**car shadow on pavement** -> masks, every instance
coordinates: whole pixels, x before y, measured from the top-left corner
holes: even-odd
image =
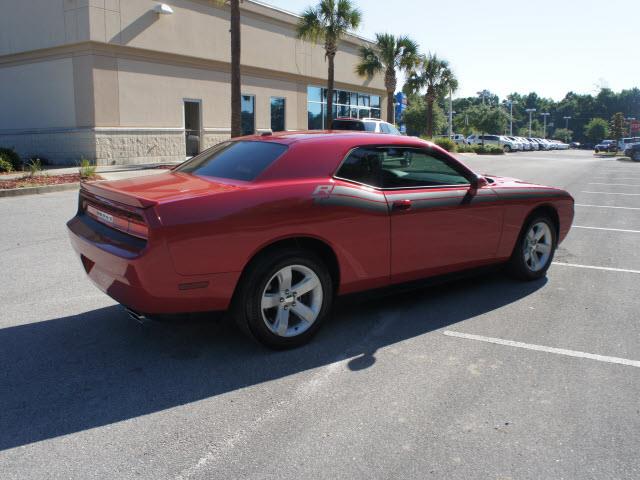
[[[130,319],[118,305],[77,315],[2,329],[0,335],[0,450],[11,448],[121,421],[277,379],[346,359],[349,370],[361,370],[375,365],[375,353],[378,349],[452,325],[515,302],[544,286],[546,280],[530,283],[517,283],[497,273],[437,286],[372,298],[346,298],[340,301],[320,333],[310,344],[294,350],[278,352],[269,351],[243,337],[228,322],[192,321],[184,323],[153,323],[141,325]]]

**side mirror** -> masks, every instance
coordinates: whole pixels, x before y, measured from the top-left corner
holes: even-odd
[[[481,175],[476,175],[475,179],[472,181],[471,185],[474,189],[478,189],[487,186],[489,183],[485,177]]]

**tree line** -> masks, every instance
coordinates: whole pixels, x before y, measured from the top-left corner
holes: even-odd
[[[621,135],[630,135],[631,119],[640,119],[640,89],[633,88],[615,92],[608,88],[601,88],[597,94],[581,94],[570,92],[560,101],[542,97],[534,92],[526,94],[513,93],[501,100],[497,95],[484,91],[485,95],[474,97],[460,98],[453,100],[453,109],[456,113],[454,120],[455,131],[464,133],[479,130],[470,119],[482,108],[493,113],[494,121],[491,127],[493,133],[504,133],[510,131],[510,111],[513,110],[513,135],[529,137],[529,110],[535,110],[531,115],[531,136],[544,137],[544,120],[543,113],[550,113],[546,118],[546,136],[566,141],[574,141],[590,143],[598,142],[612,133],[618,127],[622,118]],[[443,98],[440,105],[444,105]]]

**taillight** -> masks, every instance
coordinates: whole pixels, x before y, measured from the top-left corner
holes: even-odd
[[[148,239],[148,227],[143,218],[127,212],[121,212],[114,209],[107,209],[100,206],[97,206],[85,201],[85,211],[90,217],[103,224],[133,236],[144,239]]]

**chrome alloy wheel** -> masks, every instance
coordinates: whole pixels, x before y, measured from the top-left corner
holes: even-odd
[[[523,251],[525,263],[531,272],[537,272],[545,268],[550,258],[552,252],[553,238],[551,230],[548,224],[544,222],[539,222],[531,226],[524,240],[524,244]]]
[[[323,290],[321,282],[317,274],[308,267],[301,265],[290,265],[279,270],[267,283],[262,295],[261,306],[262,317],[267,327],[273,334],[283,337],[293,337],[301,334],[308,330],[316,320],[322,307],[323,299]]]

